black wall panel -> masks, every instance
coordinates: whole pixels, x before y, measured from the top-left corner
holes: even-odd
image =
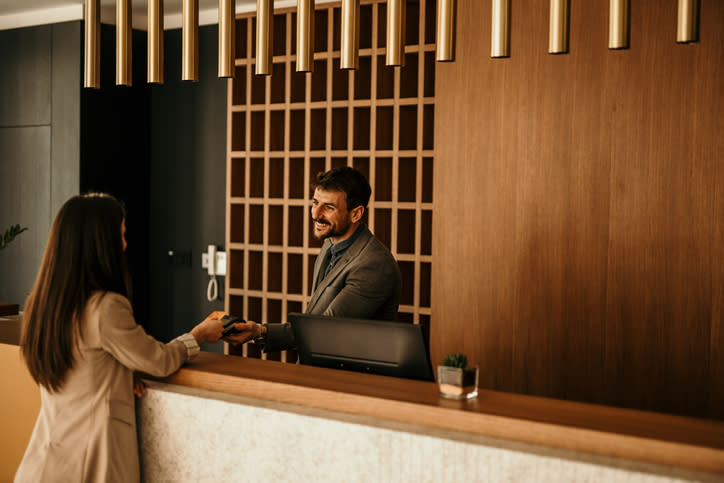
[[[0,231],[4,232],[10,225],[19,224],[29,229],[20,235],[5,249],[0,252],[0,301],[18,304],[22,307],[31,289],[39,268],[53,215],[50,209],[50,166],[51,162],[50,143],[51,126],[32,126],[0,129]]]
[[[219,301],[207,302],[206,293],[209,277],[201,265],[201,255],[211,243],[223,248],[225,228],[225,210],[226,102],[227,80],[217,78],[217,25],[210,25],[199,28],[199,82],[181,81],[181,29],[170,30],[165,33],[165,84],[151,86],[151,167],[149,267],[152,333],[165,341],[189,329],[213,310],[223,310],[223,277],[218,277]],[[222,351],[224,344],[214,344],[204,349]]]
[[[132,302],[137,321],[148,329],[148,212],[150,132],[149,127],[149,88],[146,83],[145,62],[146,32],[133,31],[132,60],[133,86],[115,86],[115,26],[101,25],[101,89],[82,89],[81,102],[81,164],[80,191],[84,193],[94,191],[108,192],[125,203],[127,211],[126,221],[128,248],[126,253],[133,284]]]
[[[29,28],[0,31],[0,58],[2,65],[0,72],[0,127],[29,126],[46,125],[50,124],[51,80],[52,33],[53,27],[48,25]]]
[[[53,217],[69,196],[88,191],[108,191],[124,201],[128,210],[128,259],[134,287],[133,301],[136,318],[152,335],[166,341],[189,329],[213,310],[223,309],[223,277],[219,279],[219,301],[206,301],[207,273],[201,267],[201,254],[209,243],[223,246],[225,225],[226,80],[217,78],[217,25],[199,28],[200,82],[181,82],[181,29],[166,31],[164,85],[149,85],[146,81],[146,32],[133,31],[133,87],[115,86],[115,26],[101,25],[101,89],[82,88],[82,21],[0,31],[0,218],[0,231],[17,222],[31,228],[0,254],[0,273],[13,275],[0,277],[0,300],[22,304],[35,279]],[[204,349],[222,351],[222,343]],[[182,256],[168,256],[169,249]]]
[[[0,149],[0,232],[16,223],[29,228],[0,254],[0,300],[23,305],[35,279],[45,246],[50,225],[56,212],[68,197],[78,192],[80,127],[79,121],[81,21],[27,28],[0,31]]]

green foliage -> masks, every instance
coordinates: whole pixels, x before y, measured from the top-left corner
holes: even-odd
[[[27,228],[23,228],[18,224],[10,226],[8,229],[6,229],[4,233],[0,239],[0,249],[6,248],[9,244],[16,237],[21,233],[29,229]]]
[[[443,359],[442,364],[443,366],[454,367],[463,369],[467,366],[468,360],[467,362],[467,358],[464,354],[458,353],[450,353]]]

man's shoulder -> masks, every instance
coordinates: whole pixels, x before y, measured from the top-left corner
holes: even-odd
[[[379,239],[373,235],[371,233],[366,245],[360,254],[365,258],[376,263],[387,263],[397,265],[396,261],[389,248]]]
[[[390,250],[382,241],[372,234],[371,233],[370,239],[369,246],[374,249],[379,250],[383,252],[391,255],[391,251]]]
[[[386,245],[371,232],[366,226],[362,226],[362,230],[359,234],[352,247],[350,254],[361,263],[370,262],[378,263],[385,262],[390,262],[396,264],[394,257]]]
[[[379,239],[364,225],[364,231],[360,233],[360,234],[356,242],[363,245],[362,251],[378,251],[391,254],[391,253],[387,246]]]

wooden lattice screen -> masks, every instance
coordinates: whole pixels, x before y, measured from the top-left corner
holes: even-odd
[[[236,72],[228,84],[227,137],[226,245],[228,254],[225,301],[226,311],[259,322],[284,322],[288,312],[304,312],[309,297],[314,260],[321,245],[311,234],[310,211],[310,182],[318,172],[342,165],[353,166],[366,174],[372,187],[367,222],[374,234],[388,246],[399,263],[403,279],[399,320],[422,324],[429,334],[431,254],[435,47],[435,0],[407,1],[405,67],[385,67],[386,3],[379,0],[362,1],[360,16],[360,58],[358,71],[340,70],[340,3],[318,5],[315,20],[315,57],[313,73],[296,73],[296,9],[278,9],[274,16],[274,62],[272,76],[254,76],[255,18],[253,14],[236,17]],[[287,361],[297,360],[292,350],[278,354],[262,354],[252,343],[239,347],[229,347],[229,353]]]

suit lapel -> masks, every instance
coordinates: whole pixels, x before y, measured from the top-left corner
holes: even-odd
[[[314,269],[313,280],[312,293],[315,292],[317,287],[321,284],[323,277],[324,272],[324,268],[328,262],[331,255],[331,242],[326,241],[320,253],[315,261],[315,265]]]
[[[331,242],[325,241],[323,248],[315,263],[315,269],[312,296],[307,308],[307,312],[311,311],[318,301],[325,288],[342,272],[346,265],[358,256],[361,251],[366,245],[372,234],[364,224],[360,228],[361,232],[355,241],[346,251],[342,257],[326,277],[321,280],[324,270],[324,262],[328,259]]]

